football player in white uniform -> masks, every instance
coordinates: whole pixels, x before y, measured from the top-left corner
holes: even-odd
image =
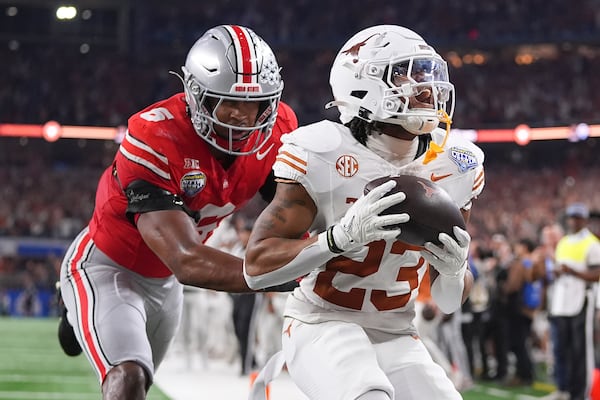
[[[335,100],[328,105],[339,108],[341,124],[326,120],[300,128],[282,138],[283,144],[273,168],[278,181],[276,196],[256,222],[247,250],[244,273],[249,287],[256,289],[303,277],[299,287],[288,298],[282,335],[283,353],[260,373],[259,382],[270,380],[284,360],[295,383],[311,399],[331,400],[460,399],[460,395],[440,367],[432,361],[413,324],[415,300],[424,274],[430,273],[432,297],[443,312],[451,313],[458,309],[468,294],[473,279],[466,262],[470,235],[458,227],[453,228],[454,238],[444,232],[438,237],[442,245],[426,244],[425,249],[409,246],[394,239],[410,216],[405,213],[379,216],[380,211],[405,200],[405,193],[383,196],[396,184],[390,180],[363,196],[364,185],[375,178],[391,175],[410,174],[430,179],[445,188],[468,219],[473,200],[484,187],[483,152],[471,142],[449,135],[454,99],[454,87],[449,81],[446,62],[417,33],[399,26],[383,25],[366,29],[353,36],[338,53],[331,71],[330,82]],[[250,396],[262,397],[260,389],[254,388]],[[446,124],[446,129],[437,128],[441,121]],[[307,231],[312,233],[308,239],[302,236]],[[394,229],[385,228],[390,225],[401,226]]]

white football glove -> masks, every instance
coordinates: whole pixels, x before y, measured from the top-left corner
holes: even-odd
[[[385,197],[383,196],[396,186],[396,181],[390,180],[373,189],[367,194],[360,197],[347,211],[340,221],[330,227],[327,231],[327,243],[330,250],[335,253],[341,253],[358,248],[366,244],[379,240],[394,240],[400,233],[400,228],[383,228],[392,225],[396,225],[407,222],[410,218],[408,213],[384,215],[377,215],[384,210],[405,200],[406,196],[404,192],[399,192]]]
[[[421,256],[441,274],[447,277],[457,278],[461,276],[465,270],[471,238],[468,232],[457,226],[453,226],[453,232],[457,240],[445,233],[439,233],[439,240],[445,246],[441,247],[430,242],[424,243],[425,250],[421,250]]]

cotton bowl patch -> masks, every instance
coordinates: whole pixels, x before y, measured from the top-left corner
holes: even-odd
[[[206,176],[204,172],[200,171],[192,171],[187,173],[181,178],[180,185],[181,190],[189,197],[195,196],[205,187],[206,183]]]
[[[477,158],[475,154],[469,150],[462,148],[456,147],[452,147],[449,152],[449,156],[452,161],[459,167],[459,172],[463,173],[478,166]]]

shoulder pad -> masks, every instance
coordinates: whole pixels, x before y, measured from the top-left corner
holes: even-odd
[[[282,137],[282,142],[296,145],[314,153],[325,153],[333,150],[340,146],[342,139],[340,129],[340,125],[331,121],[325,120],[316,123],[301,127],[289,134]]]

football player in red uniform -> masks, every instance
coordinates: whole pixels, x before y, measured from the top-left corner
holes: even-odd
[[[89,224],[78,236],[67,251],[61,270],[61,294],[68,313],[61,323],[62,334],[69,331],[67,321],[72,325],[78,342],[98,375],[104,399],[144,399],[180,321],[183,285],[233,292],[251,291],[245,282],[241,259],[203,244],[221,220],[241,207],[259,192],[268,199],[274,189],[271,168],[280,145],[280,136],[296,128],[298,120],[290,107],[280,102],[283,86],[277,61],[270,47],[251,29],[234,25],[222,25],[209,30],[193,45],[182,68],[183,92],[145,108],[129,119],[127,133],[112,163],[102,175],[97,190],[94,214]],[[268,290],[287,290],[289,286],[283,285]]]

